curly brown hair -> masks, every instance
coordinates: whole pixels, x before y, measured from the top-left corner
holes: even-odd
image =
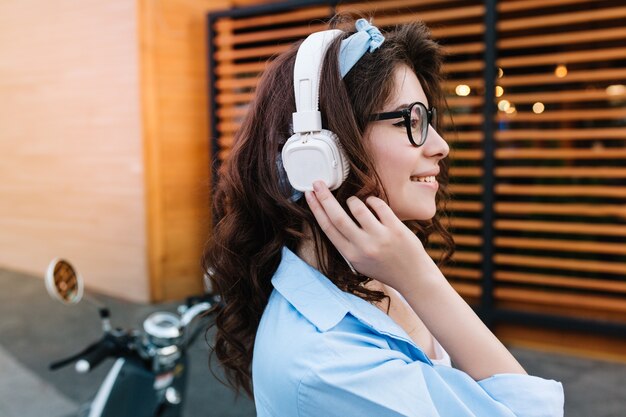
[[[217,328],[213,350],[225,371],[227,382],[239,395],[241,388],[253,399],[251,367],[256,331],[272,290],[271,279],[281,260],[281,247],[286,246],[294,252],[306,237],[305,224],[311,228],[321,272],[341,289],[371,302],[380,301],[387,296],[381,291],[368,290],[362,285],[370,280],[367,276],[353,274],[339,253],[319,227],[304,198],[294,203],[289,200],[291,190],[281,185],[276,158],[291,133],[292,113],[295,109],[293,82],[293,70],[299,42],[277,57],[263,74],[256,91],[256,96],[236,136],[231,154],[219,170],[219,179],[213,198],[214,214],[218,220],[202,257],[202,265],[210,278],[213,288],[222,298],[213,324]],[[324,60],[320,83],[320,105],[324,127],[336,133],[349,160],[350,172],[345,182],[333,193],[348,214],[346,199],[353,195],[363,199],[372,194],[387,201],[383,187],[362,139],[371,114],[381,110],[393,91],[393,72],[398,65],[406,64],[416,73],[430,103],[439,108],[448,109],[443,90],[443,50],[431,37],[430,31],[422,21],[398,26],[384,33],[385,41],[374,53],[366,53],[343,79],[339,75],[338,53],[341,41],[353,33],[353,29],[347,30],[331,44]],[[430,234],[437,233],[443,238],[443,254],[437,265],[444,265],[454,254],[454,240],[442,223],[446,213],[445,204],[449,200],[448,157],[440,160],[439,189],[436,196],[437,214],[430,220],[403,221],[427,246]],[[331,19],[331,28],[354,27],[354,22],[344,16]]]

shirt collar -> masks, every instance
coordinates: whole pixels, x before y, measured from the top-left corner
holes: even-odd
[[[424,362],[432,363],[400,326],[386,314],[373,305],[359,297],[341,290],[322,273],[308,264],[284,245],[282,251],[282,259],[271,281],[275,289],[296,309],[321,332],[325,332],[337,325],[348,312],[360,321],[379,333],[410,344],[420,352]]]

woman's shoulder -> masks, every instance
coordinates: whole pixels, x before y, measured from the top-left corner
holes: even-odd
[[[316,320],[317,316],[303,313],[286,299],[278,291],[274,289],[260,321],[255,339],[252,364],[253,368],[253,380],[264,386],[275,384],[296,386],[307,375],[335,367],[339,368],[352,362],[357,366],[368,366],[368,363],[378,363],[385,360],[398,359],[409,363],[412,359],[400,350],[394,348],[393,343],[389,338],[373,329],[369,324],[365,323],[348,311],[332,327],[326,328],[324,323],[336,321],[323,318]],[[322,308],[318,313],[325,314]]]
[[[367,332],[360,323],[348,314],[333,327],[322,330],[317,325],[295,307],[275,289],[261,318],[255,338],[252,362],[252,377],[257,410],[261,409],[266,410],[268,415],[298,415],[295,402],[298,397],[301,384],[313,375],[319,374],[328,366],[335,366],[338,370],[344,361],[343,354],[352,351],[352,347],[364,343],[364,337],[369,337],[371,345],[377,343],[379,347],[384,347],[384,340],[374,335],[367,336]]]

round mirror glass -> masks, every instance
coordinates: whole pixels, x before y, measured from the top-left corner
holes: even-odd
[[[53,298],[57,299],[66,304],[75,304],[79,302],[83,295],[83,283],[82,278],[71,264],[67,261],[57,258],[50,262],[46,275],[45,282],[47,291]]]

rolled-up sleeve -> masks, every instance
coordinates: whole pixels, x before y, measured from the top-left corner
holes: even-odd
[[[549,380],[530,375],[512,374],[497,374],[477,382],[494,399],[506,405],[517,416],[531,417],[562,416],[564,412],[564,391],[562,383],[554,380]]]
[[[419,361],[412,361],[400,352],[368,345],[367,336],[341,338],[335,335],[332,340],[326,340],[326,348],[333,352],[333,356],[313,367],[301,381],[298,390],[298,411],[300,417],[327,416],[364,416],[397,417],[401,416],[424,417],[563,417],[563,391],[561,383],[533,376],[517,374],[498,374],[477,382],[460,370],[442,365],[432,365]]]

